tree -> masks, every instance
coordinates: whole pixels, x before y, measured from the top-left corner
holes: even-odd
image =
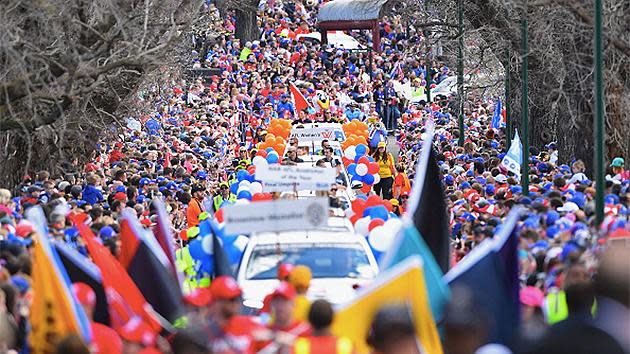
[[[16,183],[22,175],[44,168],[59,173],[66,172],[77,158],[88,159],[100,135],[115,133],[122,123],[121,117],[129,106],[129,96],[135,92],[144,77],[165,60],[166,55],[192,21],[202,4],[202,0],[170,0],[156,1],[128,0],[26,1],[12,0],[0,8],[0,98],[0,175],[5,183]]]
[[[260,0],[217,0],[217,6],[222,14],[234,10],[235,24],[235,36],[243,43],[256,40],[260,38],[260,31],[258,23],[257,13]]]

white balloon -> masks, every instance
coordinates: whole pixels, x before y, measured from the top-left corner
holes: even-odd
[[[368,170],[367,166],[364,164],[357,164],[356,168],[356,172],[359,176],[363,176],[367,174]]]
[[[236,194],[238,195],[241,191],[247,191],[253,194],[250,190],[250,186],[242,186],[240,184]]]
[[[382,226],[386,228],[389,233],[396,234],[399,232],[403,224],[402,223],[401,219],[397,218],[389,218]]]
[[[249,200],[242,198],[243,199],[239,199],[233,204],[237,205],[241,205],[248,204],[251,202]]]
[[[356,156],[356,146],[348,146],[344,151],[344,155],[349,159],[354,160]]]
[[[257,193],[261,193],[263,189],[263,187],[261,183],[259,182],[254,182],[250,184],[249,189],[252,195]]]
[[[390,232],[383,226],[376,227],[369,233],[368,240],[371,246],[376,250],[380,252],[384,252],[388,250],[392,245],[395,234]]]
[[[363,236],[367,235],[369,233],[369,229],[368,228],[371,221],[371,217],[369,216],[365,216],[367,217],[360,218],[355,224],[355,233],[356,233]]]
[[[242,252],[245,248],[247,245],[249,241],[249,238],[243,235],[239,235],[236,239],[233,244],[236,248]]]
[[[266,159],[264,157],[260,156],[255,156],[252,161],[252,164],[257,167],[266,166],[268,165],[268,163]]]
[[[242,180],[244,181],[239,182],[239,190],[242,187],[247,187],[248,189],[251,184],[251,182],[247,180]]]
[[[349,208],[345,210],[345,216],[348,218],[352,218],[350,217],[354,216],[355,212],[350,208]]]
[[[209,235],[207,236],[205,236],[202,240],[202,248],[205,253],[211,255],[213,254],[213,237]]]
[[[381,179],[379,174],[377,173],[373,175],[374,177],[374,183],[373,183],[374,185],[380,182],[380,178]]]

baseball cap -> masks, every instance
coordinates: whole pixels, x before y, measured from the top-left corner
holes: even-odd
[[[386,147],[386,143],[382,141],[378,143],[377,147],[379,148],[384,147],[382,148]]]
[[[302,287],[306,287],[307,288],[310,284],[311,279],[312,275],[310,268],[303,265],[299,265],[294,267],[289,276],[289,281],[293,286],[297,288]]]
[[[279,265],[277,274],[279,280],[287,279],[294,268],[295,267],[291,264],[287,263],[283,263]]]
[[[151,328],[148,324],[146,324],[140,317],[136,316],[128,321],[119,331],[121,338],[129,342],[138,343],[148,347],[156,344],[157,335]]]
[[[210,290],[211,295],[214,299],[221,300],[231,300],[238,297],[242,295],[242,291],[238,284],[234,278],[229,276],[219,276],[211,283]]]
[[[503,174],[499,174],[493,178],[497,182],[502,184],[507,182],[507,177]]]
[[[96,296],[94,290],[88,285],[84,283],[78,282],[72,284],[72,289],[75,296],[81,305],[93,306],[96,304]]]
[[[116,234],[115,230],[110,226],[105,226],[101,228],[99,232],[99,237],[100,235],[101,239],[106,240],[115,236]]]
[[[613,159],[611,164],[610,167],[623,167],[624,165],[624,159],[620,157],[617,157]]]
[[[211,291],[207,288],[195,288],[191,293],[183,297],[184,302],[193,306],[198,307],[204,307],[209,305],[212,301],[212,296]]]
[[[579,206],[573,202],[566,202],[562,207],[558,207],[556,210],[560,212],[573,212],[579,210]]]
[[[282,297],[288,300],[292,300],[295,298],[296,294],[295,288],[285,281],[282,281],[279,285],[274,291],[271,295],[272,300],[273,299],[277,297]]]

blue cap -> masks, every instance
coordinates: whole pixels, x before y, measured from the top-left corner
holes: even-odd
[[[483,176],[479,176],[477,177],[476,178],[477,182],[478,182],[483,185],[486,185],[486,181],[487,182],[486,178],[482,177]]]
[[[549,226],[555,224],[556,222],[560,217],[559,213],[554,210],[549,210],[551,211],[547,211],[546,216],[546,222],[547,226]]]
[[[563,247],[561,255],[561,260],[564,261],[567,259],[570,254],[576,252],[580,250],[579,246],[573,242],[570,241]]]
[[[526,205],[530,205],[532,202],[530,198],[528,197],[524,197],[519,200],[520,205],[521,204]]]
[[[511,190],[512,194],[518,194],[522,193],[522,187],[520,186],[515,185],[510,187],[510,192]]]
[[[149,184],[150,182],[150,180],[148,178],[144,177],[140,179],[139,184],[142,187]]]
[[[473,170],[469,170],[466,172],[466,176],[469,177],[474,177],[474,172]]]
[[[466,181],[465,181],[460,184],[460,189],[462,190],[467,189],[471,187],[470,183]]]
[[[573,196],[569,201],[570,201],[576,204],[580,209],[584,208],[584,206],[586,203],[586,196],[581,192],[575,192]]]
[[[444,178],[444,183],[449,186],[455,185],[454,184],[455,180],[453,176],[451,175],[446,175]]]
[[[120,192],[125,193],[126,191],[126,190],[125,186],[121,185],[117,186],[115,191],[116,193]]]
[[[610,194],[605,197],[605,203],[608,204],[615,204],[613,205],[619,204],[620,201],[619,196],[618,196],[614,194]]]
[[[143,203],[146,201],[147,197],[143,196],[145,195],[139,194],[136,200],[136,203],[142,204]]]
[[[490,184],[486,186],[485,191],[486,195],[491,196],[493,196],[495,194],[496,190],[495,185],[491,184]]]
[[[115,230],[110,226],[105,226],[101,228],[99,232],[99,235],[102,240],[106,240],[115,236],[116,234]]]
[[[20,294],[24,294],[25,293],[29,290],[30,286],[29,281],[25,278],[24,277],[19,275],[16,275],[11,277],[11,281],[14,286],[19,290]]]
[[[558,226],[554,225],[547,228],[547,237],[551,239],[555,238],[556,235],[560,232],[560,228]]]

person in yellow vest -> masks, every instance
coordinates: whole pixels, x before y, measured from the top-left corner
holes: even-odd
[[[190,254],[188,243],[199,235],[199,227],[190,227],[186,232],[186,240],[182,240],[183,246],[175,252],[176,264],[177,270],[184,275],[185,278],[183,286],[183,292],[186,294],[190,294],[195,288],[204,288],[209,287],[210,283],[209,277],[199,277],[197,273],[197,264]]]
[[[311,306],[308,315],[308,320],[312,330],[310,336],[297,338],[293,345],[292,354],[351,354],[355,353],[352,342],[349,338],[334,336],[331,331],[331,326],[334,316],[334,311],[331,305],[327,300],[315,300]]]
[[[562,289],[555,289],[549,292],[545,299],[544,306],[544,315],[545,313],[547,323],[551,325],[564,320],[569,316],[569,307],[567,304],[566,289],[573,286],[579,286],[583,284],[591,284],[592,280],[585,266],[581,264],[574,264],[568,268],[565,272]],[[591,310],[591,314],[596,313],[596,303],[593,303]]]
[[[219,186],[219,193],[213,197],[213,204],[214,212],[217,212],[220,208],[224,201],[228,201],[235,202],[237,198],[235,195],[230,192],[229,186],[226,182],[222,182]]]
[[[299,321],[307,321],[308,313],[310,306],[310,301],[307,299],[306,294],[310,286],[310,282],[312,278],[312,274],[309,268],[303,265],[296,265],[290,273],[288,278],[289,282],[295,289],[297,294],[295,300],[295,309],[294,311],[295,319]]]

